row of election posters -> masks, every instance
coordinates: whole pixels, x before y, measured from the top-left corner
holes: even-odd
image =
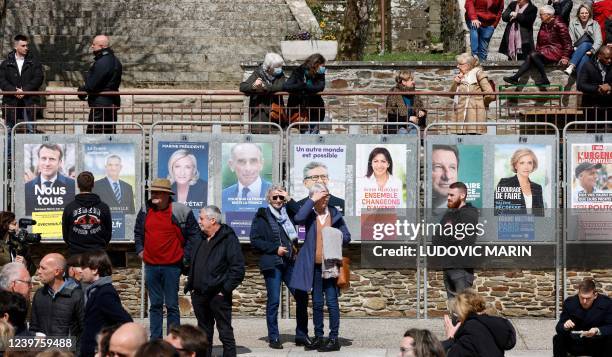
[[[443,212],[448,208],[447,196],[450,184],[459,181],[464,182],[468,188],[467,202],[479,209],[490,209],[500,222],[507,222],[507,226],[499,228],[497,239],[533,238],[534,217],[551,217],[551,209],[555,207],[556,158],[552,144],[501,144],[487,145],[493,151],[485,153],[485,146],[480,144],[432,144],[426,158],[431,171],[427,176],[428,207]],[[63,208],[75,198],[77,173],[84,170],[91,171],[95,177],[94,193],[110,206],[113,220],[113,240],[131,239],[130,225],[141,206],[140,146],[132,143],[23,143],[23,199],[17,206],[23,205],[25,216],[30,216],[40,222],[34,229],[45,237],[61,237],[61,217]],[[252,220],[257,210],[267,205],[266,193],[273,183],[278,162],[273,142],[219,142],[219,151],[212,151],[210,142],[156,141],[156,177],[170,179],[175,200],[189,206],[197,216],[200,209],[211,203],[220,207],[227,223],[242,237],[248,237]],[[290,146],[290,182],[282,182],[290,191],[292,197],[301,204],[307,199],[309,188],[316,183],[326,183],[331,195],[329,203],[343,213],[357,217],[370,211],[411,209],[419,206],[411,174],[418,171],[417,165],[410,165],[410,145],[397,143],[297,144]],[[571,144],[569,151],[568,199],[571,209],[588,209],[612,207],[612,144],[585,144]],[[220,157],[211,158],[213,152]]]
[[[126,240],[126,215],[135,215],[138,195],[133,188],[137,186],[137,157],[141,154],[134,143],[94,143],[90,144],[62,143],[52,143],[34,144],[28,143],[23,145],[23,201],[19,200],[18,205],[23,205],[26,216],[30,216],[38,222],[33,228],[33,232],[42,234],[44,238],[61,238],[62,234],[61,222],[63,209],[74,200],[77,189],[76,185],[77,167],[82,171],[90,171],[95,179],[93,191],[110,207],[113,223],[113,240]],[[84,214],[77,224],[87,225],[92,218]]]

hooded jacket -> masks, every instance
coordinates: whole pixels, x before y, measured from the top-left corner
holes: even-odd
[[[100,200],[99,196],[93,193],[83,193],[76,195],[75,200],[68,205],[64,210],[62,218],[62,223],[63,239],[68,245],[70,254],[80,254],[89,251],[101,249],[105,249],[111,239],[112,233],[112,219],[109,206]]]
[[[470,314],[455,333],[454,338],[444,341],[443,344],[447,352],[447,357],[470,357],[475,356],[498,357],[503,357],[506,350],[512,349],[516,343],[516,332],[509,320],[501,317],[484,315]]]

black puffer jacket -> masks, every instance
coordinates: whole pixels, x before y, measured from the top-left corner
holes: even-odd
[[[200,241],[198,245],[194,247],[188,281],[185,287],[185,292],[194,290],[201,294],[216,294],[220,292],[227,296],[231,296],[231,292],[240,285],[244,278],[245,272],[245,262],[240,243],[232,228],[222,223],[221,226],[212,239],[209,242],[204,236]],[[205,248],[206,245],[210,245],[209,247]]]
[[[16,91],[16,88],[20,88],[24,91],[38,91],[43,84],[44,74],[42,66],[38,60],[33,57],[30,53],[27,54],[20,75],[15,56],[15,51],[11,51],[6,58],[0,65],[0,89],[3,91]],[[18,99],[14,96],[3,95],[3,105],[14,106],[18,104]],[[22,101],[27,105],[35,104],[36,96],[25,96]]]
[[[30,330],[34,332],[41,332],[48,336],[71,336],[77,338],[77,344],[83,329],[84,307],[83,296],[83,292],[80,286],[74,280],[70,279],[65,282],[63,287],[52,297],[46,285],[38,289],[35,294],[33,300],[30,326]]]
[[[510,321],[502,317],[471,314],[467,318],[455,333],[454,339],[450,339],[443,342],[444,347],[447,351],[447,357],[503,357],[506,351],[514,348],[516,341],[516,332]]]

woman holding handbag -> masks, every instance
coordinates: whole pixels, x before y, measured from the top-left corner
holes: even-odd
[[[589,60],[592,55],[596,54],[602,44],[602,38],[601,29],[598,23],[593,20],[592,11],[590,7],[582,3],[578,8],[576,18],[570,23],[569,32],[573,45],[574,51],[570,59],[570,63],[565,70],[566,74],[571,75],[575,69],[578,74],[584,63]]]
[[[249,111],[250,121],[255,122],[275,122],[285,129],[288,125],[287,117],[285,112],[283,96],[275,93],[282,91],[286,80],[283,70],[284,61],[282,57],[275,53],[267,53],[261,66],[255,69],[251,75],[246,80],[240,84],[240,91],[249,97]]]
[[[330,261],[342,259],[341,254],[342,246],[348,245],[351,239],[350,233],[341,213],[334,207],[329,205],[329,192],[325,184],[317,183],[309,188],[309,197],[295,215],[295,223],[306,226],[306,237],[302,248],[296,260],[295,266],[289,287],[300,291],[312,293],[313,309],[313,317],[315,336],[311,346],[305,346],[307,350],[316,350],[320,352],[339,351],[340,347],[338,338],[339,334],[340,316],[338,299],[339,289],[337,285],[338,265],[330,264]],[[324,301],[328,308],[330,329],[329,338],[324,341],[324,314],[323,309]],[[339,242],[339,246],[326,246],[329,235],[334,242]],[[328,236],[326,232],[331,232]]]
[[[259,266],[265,281],[267,293],[266,318],[268,332],[269,346],[274,349],[283,349],[282,343],[279,338],[278,315],[282,281],[287,285],[291,278],[297,253],[297,229],[294,223],[294,216],[300,207],[295,201],[291,199],[282,185],[276,184],[269,188],[267,194],[268,207],[259,208],[253,220],[250,233],[251,244],[260,255]],[[307,336],[308,322],[307,305],[308,301],[307,293],[290,289],[296,300],[296,317],[297,323],[295,341],[297,345],[307,345],[311,343]]]
[[[325,88],[325,76],[326,70],[325,66],[326,60],[321,54],[315,53],[306,58],[303,64],[294,70],[284,86],[284,90],[290,93],[288,100],[288,105],[289,119],[291,123],[304,121],[317,122],[323,121],[325,117],[325,104],[322,98],[318,93],[323,92]],[[318,125],[312,125],[308,128],[301,128],[300,133],[318,133]]]

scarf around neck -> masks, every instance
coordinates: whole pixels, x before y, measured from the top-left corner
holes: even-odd
[[[271,213],[277,221],[282,227],[285,232],[291,241],[298,238],[297,232],[293,224],[289,218],[285,206],[281,208],[280,212],[273,207],[269,206]]]

